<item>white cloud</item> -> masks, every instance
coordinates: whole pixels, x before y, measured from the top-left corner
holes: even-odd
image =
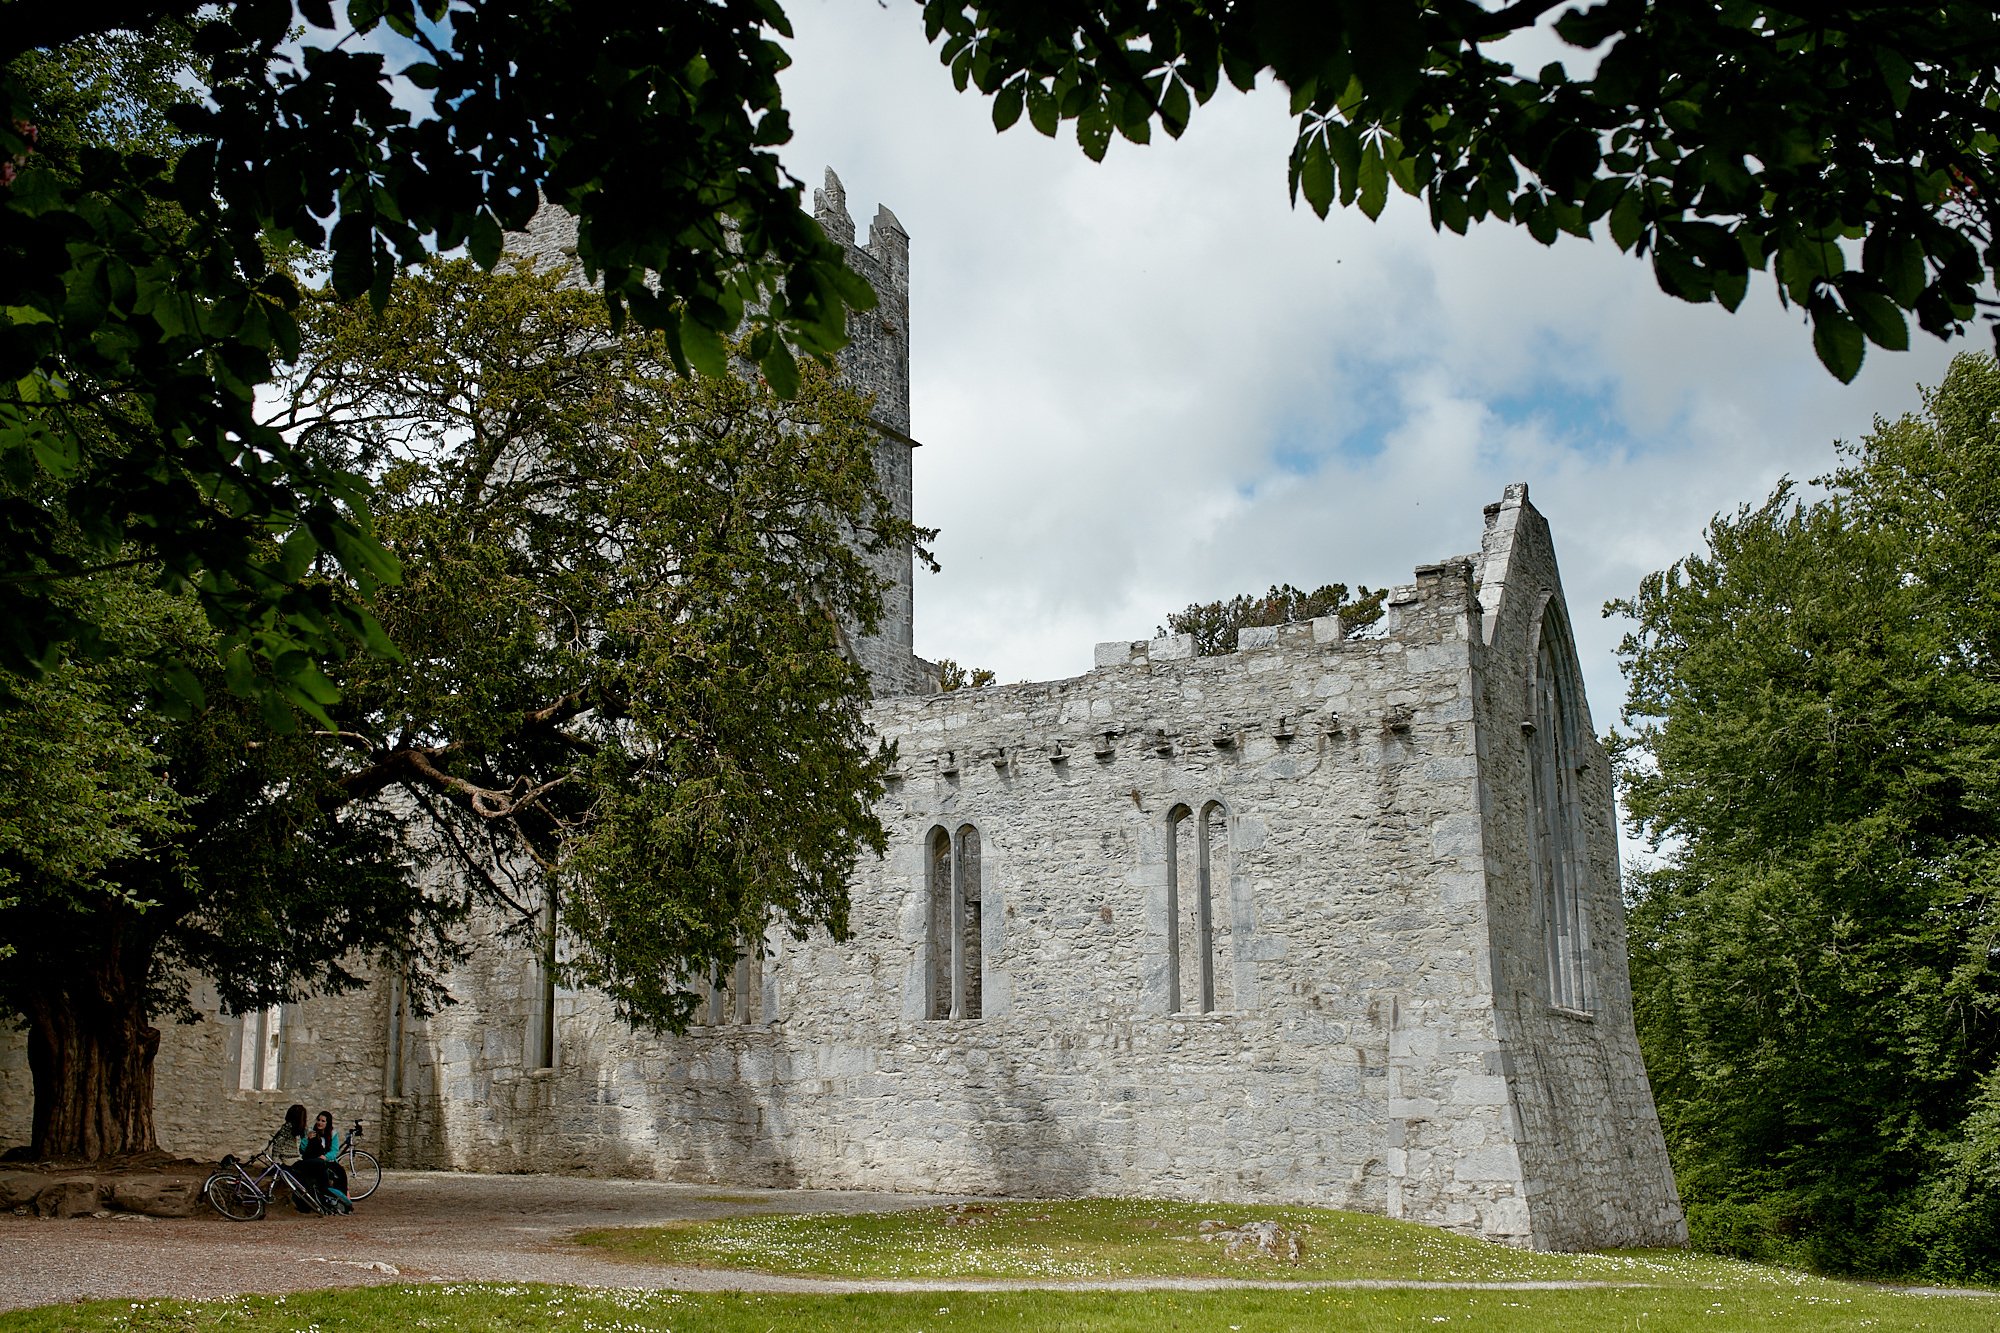
[[[1910,355],[1874,354],[1854,386],[1840,386],[1817,365],[1804,328],[1762,282],[1739,314],[1685,305],[1660,293],[1647,266],[1600,242],[1541,247],[1516,229],[1490,223],[1465,238],[1433,235],[1421,203],[1398,195],[1377,225],[1348,210],[1323,221],[1287,204],[1284,168],[1292,130],[1279,96],[1223,94],[1197,113],[1186,140],[1140,148],[1117,140],[1103,165],[1022,125],[995,136],[984,99],[955,93],[912,8],[822,0],[789,6],[799,34],[785,91],[797,136],[786,161],[811,183],[829,162],[840,171],[858,221],[886,202],[911,232],[918,520],[941,528],[942,575],[919,578],[918,651],[995,667],[1004,680],[1054,678],[1088,669],[1093,641],[1147,635],[1172,608],[1277,582],[1403,582],[1416,564],[1477,548],[1483,505],[1522,479],[1555,529],[1596,726],[1614,722],[1623,690],[1612,653],[1621,628],[1598,619],[1599,605],[1695,547],[1709,515],[1762,497],[1781,474],[1812,477],[1832,461],[1831,441],[1916,406],[1915,384],[1938,380],[1953,350],[1925,338]]]

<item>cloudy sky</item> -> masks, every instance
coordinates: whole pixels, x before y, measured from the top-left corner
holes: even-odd
[[[1219,93],[1180,142],[1114,143],[1102,165],[1022,124],[996,136],[985,100],[955,92],[907,0],[790,0],[797,36],[784,92],[796,132],[786,163],[811,183],[835,166],[861,228],[886,203],[911,235],[916,518],[938,529],[942,574],[917,576],[917,651],[995,668],[1006,682],[1085,672],[1096,640],[1148,637],[1171,609],[1276,583],[1406,583],[1414,565],[1478,549],[1482,507],[1519,479],[1554,527],[1597,729],[1614,724],[1623,690],[1613,651],[1622,629],[1597,609],[1697,545],[1709,516],[1828,469],[1834,442],[1917,406],[1916,385],[1937,381],[1954,350],[1923,335],[1910,354],[1872,352],[1858,380],[1845,388],[1819,368],[1801,319],[1779,306],[1764,277],[1736,316],[1665,297],[1646,266],[1603,241],[1542,247],[1517,229],[1489,224],[1466,238],[1433,235],[1421,202],[1395,193],[1379,223],[1338,211],[1326,222],[1288,204],[1284,170],[1292,133],[1281,95]]]

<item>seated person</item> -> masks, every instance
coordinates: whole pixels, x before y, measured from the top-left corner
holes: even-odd
[[[315,1197],[294,1201],[301,1211],[316,1211],[324,1199],[328,1181],[328,1165],[323,1150],[323,1144],[316,1144],[308,1132],[305,1106],[294,1103],[287,1111],[284,1125],[273,1147],[283,1140],[289,1151],[297,1152],[297,1159],[287,1164],[287,1170]]]
[[[323,1110],[315,1117],[311,1131],[300,1143],[301,1161],[317,1161],[325,1175],[319,1188],[323,1196],[336,1192],[344,1211],[348,1206],[346,1195],[348,1181],[346,1171],[337,1159],[341,1148],[341,1140],[329,1111]]]

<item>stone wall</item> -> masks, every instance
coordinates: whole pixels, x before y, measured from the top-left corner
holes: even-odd
[[[1685,1225],[1634,1029],[1609,758],[1597,740],[1578,679],[1571,681],[1578,722],[1583,906],[1593,1002],[1587,1013],[1551,1005],[1545,936],[1550,905],[1535,885],[1528,744],[1534,719],[1528,690],[1541,633],[1566,634],[1567,615],[1549,525],[1527,501],[1527,487],[1514,485],[1501,503],[1488,507],[1480,563],[1484,669],[1478,694],[1487,893],[1493,927],[1495,1016],[1502,1039],[1500,1064],[1513,1092],[1536,1245],[1548,1248],[1684,1242]]]
[[[621,1174],[728,1183],[1030,1194],[1092,1193],[1321,1203],[1419,1220],[1509,1242],[1550,1248],[1677,1243],[1685,1233],[1632,1027],[1607,766],[1593,739],[1578,757],[1588,1008],[1550,1004],[1547,892],[1538,887],[1528,747],[1535,643],[1564,614],[1547,527],[1519,487],[1489,511],[1482,554],[1419,568],[1369,638],[1346,637],[1335,619],[1249,634],[1236,654],[1195,659],[1188,638],[1099,645],[1096,669],[1074,680],[877,701],[872,725],[899,748],[897,778],[881,809],[892,847],[855,876],[851,940],[772,938],[759,974],[716,1002],[712,1022],[676,1039],[632,1035],[596,996],[555,992],[556,1052],[544,1069],[533,1036],[547,994],[540,967],[493,922],[450,986],[462,1004],[420,1021],[381,991],[307,1003],[289,1020],[318,1055],[293,1059],[299,1099],[347,1113],[379,1106],[390,1159],[404,1165]],[[161,1059],[162,1128],[174,1146],[203,1153],[242,1146],[294,1095],[240,1093],[229,1024],[170,1031]],[[931,1018],[950,945],[933,943],[934,839],[978,831],[977,1017]],[[1170,814],[1210,811],[1212,1012],[1200,1012],[1196,820],[1169,843]]]

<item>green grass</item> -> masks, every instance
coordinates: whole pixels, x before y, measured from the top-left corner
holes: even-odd
[[[1317,1208],[1179,1203],[1138,1199],[1021,1202],[850,1215],[763,1215],[659,1227],[607,1229],[581,1233],[577,1241],[636,1262],[861,1279],[1002,1279],[1231,1278],[1270,1282],[1368,1279],[1447,1282],[1570,1281],[1668,1286],[1760,1285],[1817,1279],[1710,1256],[1671,1251],[1568,1255],[1528,1252],[1382,1217]],[[1303,1252],[1296,1264],[1260,1256],[1230,1258],[1221,1244],[1199,1239],[1201,1222],[1212,1219],[1234,1225],[1254,1220],[1272,1220],[1299,1239]]]
[[[1803,1333],[1864,1328],[1984,1332],[1995,1326],[1996,1306],[1982,1298],[1924,1298],[1849,1287],[1804,1291],[1779,1284],[1748,1289],[1602,1288],[1581,1291],[1259,1290],[1189,1293],[1016,1292],[822,1296],[702,1294],[490,1285],[401,1286],[337,1290],[211,1302],[94,1302],[0,1315],[0,1333],[465,1333],[526,1330],[547,1333],[858,1333],[951,1333],[955,1330],[1056,1329],[1100,1333],[1285,1333],[1302,1328],[1350,1333],[1454,1327],[1486,1333],[1588,1333],[1624,1329],[1647,1333],[1754,1328]]]

